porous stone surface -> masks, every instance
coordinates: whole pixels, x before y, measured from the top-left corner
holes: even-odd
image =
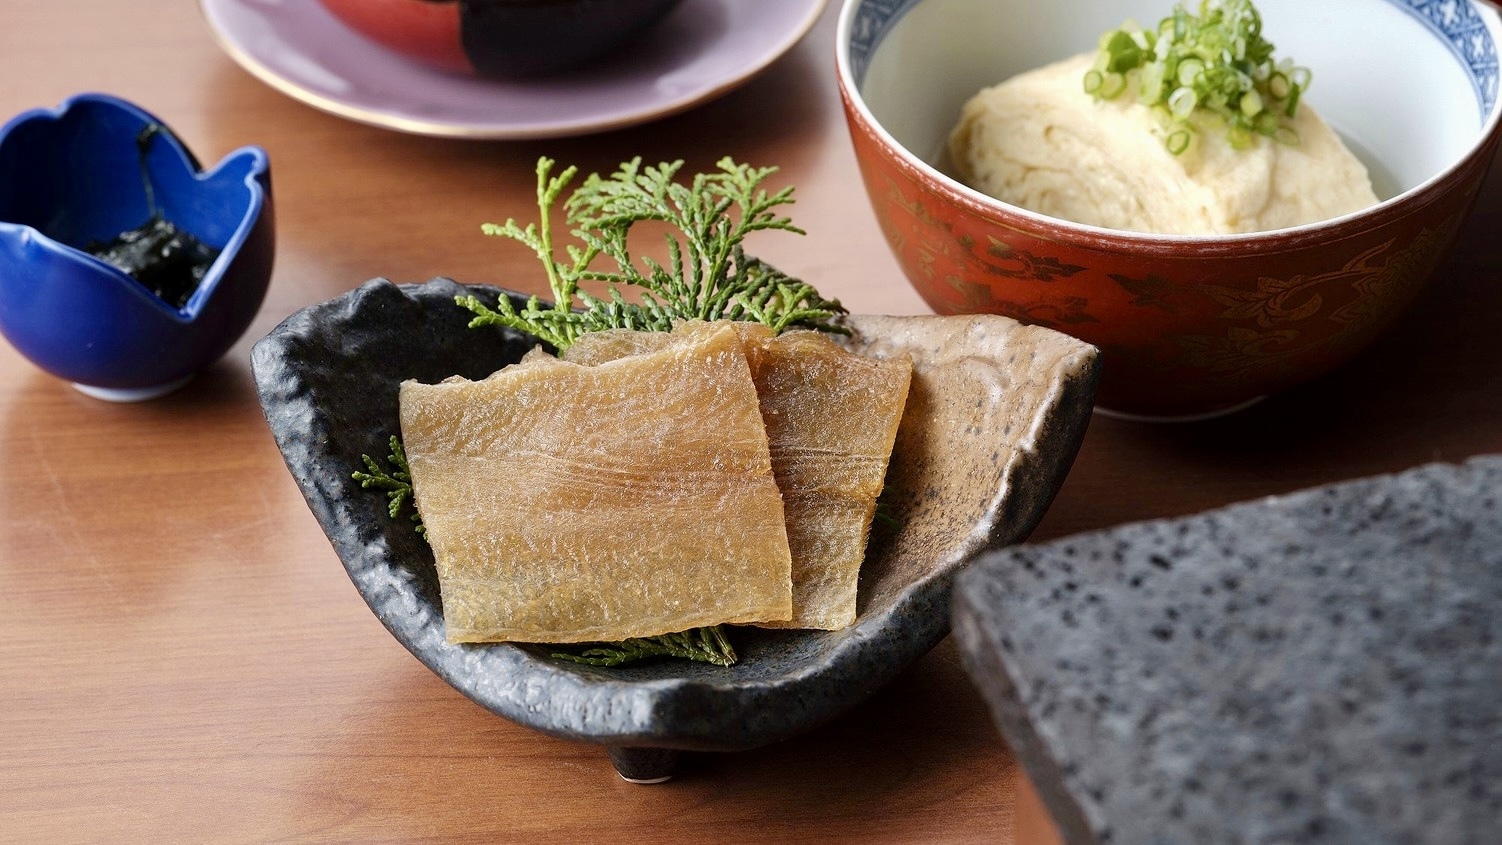
[[[292,315],[254,346],[252,365],[263,409],[286,464],[362,597],[395,638],[453,687],[496,714],[546,733],[611,746],[624,775],[653,780],[674,758],[655,749],[737,751],[789,738],[834,717],[858,703],[939,642],[948,632],[952,578],[978,551],[1022,541],[1041,518],[1069,469],[1090,417],[1098,373],[1095,348],[1056,332],[998,319],[851,317],[849,345],[870,355],[902,350],[921,360],[905,413],[888,476],[890,517],[874,528],[861,574],[857,623],[838,631],[734,629],[733,641],[741,660],[731,668],[679,661],[649,661],[612,668],[561,662],[536,645],[447,643],[432,552],[405,519],[390,519],[381,491],[362,490],[350,477],[366,454],[383,459],[390,435],[398,432],[398,384],[408,378],[433,383],[455,374],[475,380],[520,359],[537,341],[514,331],[466,329],[471,313],[453,304],[456,296],[474,294],[492,306],[503,295],[522,308],[521,294],[438,279],[422,285],[397,285],[381,279]]]
[[[1502,456],[1486,456],[1461,465],[1438,465],[1251,502],[1186,518],[1142,523],[984,555],[957,579],[953,627],[968,669],[1070,845],[1298,843],[1496,843],[1502,837]]]

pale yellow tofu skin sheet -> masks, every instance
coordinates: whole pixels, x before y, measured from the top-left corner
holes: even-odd
[[[783,334],[748,347],[776,477],[782,495],[793,560],[793,617],[789,622],[767,621],[763,626],[838,630],[856,620],[858,579],[872,521],[910,385],[912,366],[908,357],[879,360],[848,352],[820,333],[803,331]]]
[[[769,442],[774,474],[782,494],[792,558],[793,617],[786,621],[762,621],[762,626],[836,630],[854,623],[857,613],[858,578],[876,502],[880,494],[910,382],[912,364],[906,357],[878,360],[851,353],[816,331],[794,331],[776,337],[767,326],[736,322],[750,362]],[[567,360],[593,365],[685,342],[719,324],[685,323],[671,333],[608,331],[584,336],[564,354]]]
[[[449,642],[593,642],[652,636],[716,624],[780,621],[792,618],[791,561],[783,511],[752,374],[737,331],[724,325],[681,344],[591,367],[536,355],[480,381],[451,380],[435,385],[404,382],[400,394],[401,427],[419,509],[434,552]]]

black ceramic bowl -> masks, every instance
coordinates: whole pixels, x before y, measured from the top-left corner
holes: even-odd
[[[320,0],[321,4],[353,30],[386,47],[425,64],[450,71],[513,79],[551,75],[580,67],[628,44],[630,40],[668,15],[682,0]]]
[[[509,295],[520,309],[525,297],[491,288],[463,287],[445,279],[408,287],[377,279],[343,296],[296,313],[256,344],[251,358],[264,412],[287,464],[361,595],[392,634],[428,667],[470,698],[501,716],[550,734],[605,745],[622,776],[645,781],[669,776],[678,750],[740,751],[795,736],[854,706],[938,643],[948,632],[950,581],[967,559],[983,550],[1019,542],[1035,527],[1072,464],[1091,412],[1097,376],[1095,348],[1059,333],[996,317],[851,317],[851,347],[873,355],[913,354],[914,378],[887,478],[884,508],[891,518],[875,525],[861,573],[856,624],[836,632],[734,628],[731,634],[741,660],[731,668],[667,660],[604,669],[550,659],[544,649],[514,644],[448,644],[433,557],[409,521],[389,517],[385,495],[360,488],[350,474],[363,468],[361,455],[385,456],[389,436],[398,432],[398,385],[407,378],[433,383],[454,374],[477,379],[517,360],[538,342],[520,333],[466,328],[472,313],[453,304],[455,295],[473,293],[489,303]]]

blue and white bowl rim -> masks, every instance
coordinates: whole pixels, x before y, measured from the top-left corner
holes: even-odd
[[[1466,69],[1475,91],[1483,123],[1488,118],[1497,102],[1499,79],[1498,49],[1477,6],[1477,0],[1383,0],[1413,16],[1441,37]],[[850,76],[858,88],[863,85],[871,56],[895,24],[911,9],[923,0],[850,0],[855,6],[849,24],[848,57]]]

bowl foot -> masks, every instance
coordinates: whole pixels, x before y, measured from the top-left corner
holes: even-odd
[[[116,403],[127,403],[145,401],[163,396],[180,388],[186,384],[194,377],[190,375],[164,384],[138,388],[106,388],[75,383],[71,385],[80,392],[93,398]]]
[[[665,782],[671,779],[675,772],[680,752],[672,749],[611,747],[608,751],[611,761],[620,777],[630,783],[643,784],[653,784]]]
[[[1244,410],[1263,401],[1267,397],[1263,395],[1228,406],[1204,411],[1178,415],[1173,414],[1159,415],[1134,413],[1114,410],[1097,404],[1094,409],[1095,413],[1108,418],[1137,422],[1160,423],[1192,423],[1224,417]]]

